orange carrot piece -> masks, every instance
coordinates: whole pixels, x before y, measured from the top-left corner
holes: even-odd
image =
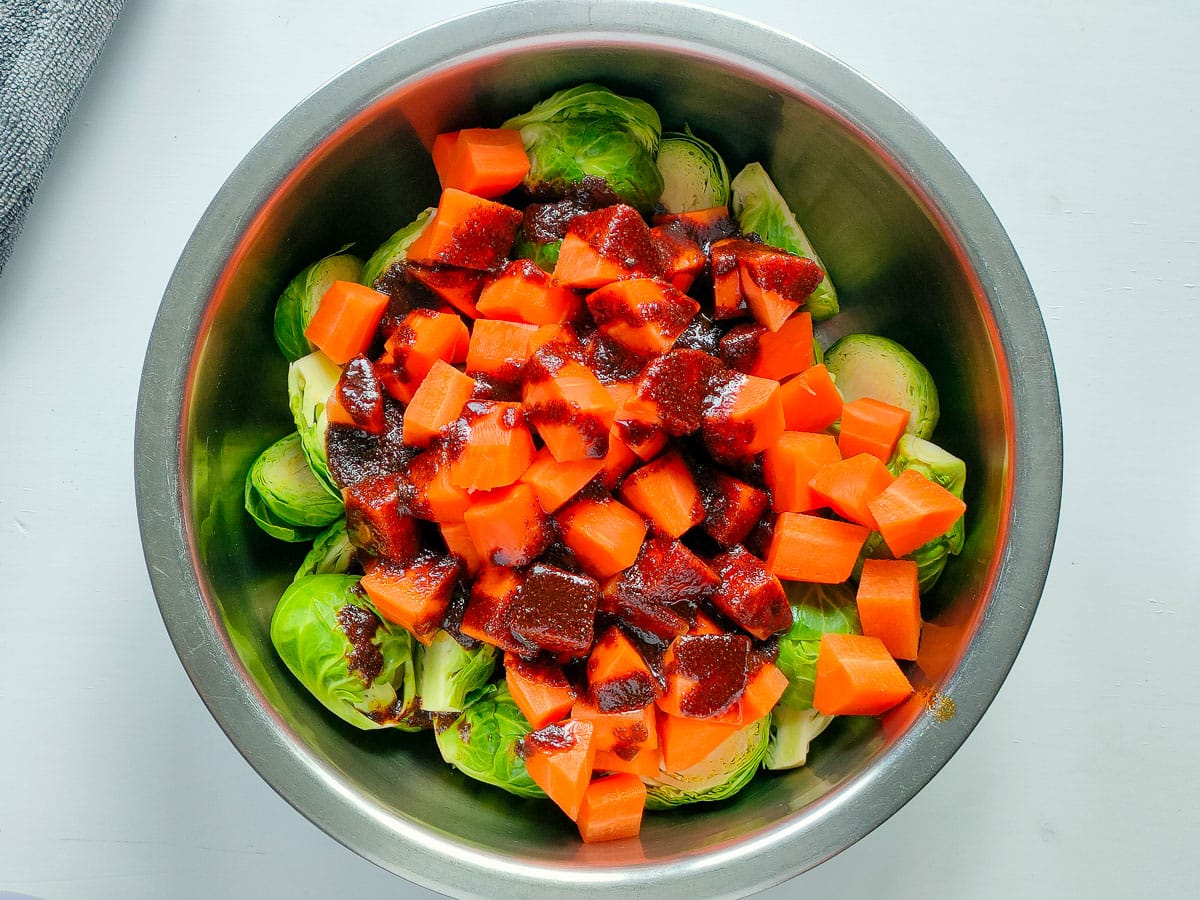
[[[498,566],[526,566],[549,545],[551,537],[548,531],[548,522],[533,490],[529,485],[517,483],[478,497],[464,515],[464,522],[479,554],[485,561]]]
[[[367,351],[389,300],[387,295],[360,284],[344,281],[335,281],[327,289],[305,331],[306,338],[335,363],[342,366],[353,358]]]
[[[469,490],[486,490],[514,483],[533,461],[535,450],[532,436],[524,420],[520,404],[509,402],[484,401],[467,404],[472,413],[467,419],[468,434],[450,466],[449,479],[452,485]]]
[[[574,360],[555,360],[553,371],[547,372],[548,377],[527,378],[521,395],[528,418],[557,461],[564,462],[574,460],[604,457],[608,449],[608,434],[613,424],[616,407],[614,400],[592,371]],[[543,358],[540,353],[533,366]]]
[[[912,687],[879,638],[861,635],[828,633],[822,636],[818,653],[814,686],[813,706],[822,715],[878,715],[897,705],[912,693]]]
[[[392,396],[406,404],[410,402],[420,384],[437,361],[453,362],[461,346],[467,339],[467,327],[458,315],[419,309],[406,314],[399,327],[385,342],[385,353],[378,363],[379,381]]]
[[[586,671],[589,686],[594,696],[600,696],[604,686],[617,682],[633,680],[642,681],[652,692],[654,679],[649,667],[638,650],[619,627],[611,626],[593,645],[587,664]]]
[[[448,170],[451,158],[458,140],[459,131],[439,133],[434,139],[431,150],[432,160],[440,182],[444,183],[445,174]]]
[[[515,569],[485,565],[473,582],[461,623],[459,627],[463,634],[507,651],[527,652],[511,633],[511,608],[519,593],[524,578]]]
[[[604,259],[582,237],[569,232],[562,241],[558,258],[553,273],[554,281],[569,288],[584,289],[595,289],[626,276],[626,270],[612,260]]]
[[[781,381],[788,376],[803,372],[814,365],[812,317],[808,312],[799,312],[787,319],[777,331],[767,331],[758,337],[759,355],[750,369],[750,374],[765,378]]]
[[[751,676],[739,700],[725,713],[712,717],[713,720],[741,726],[750,725],[769,713],[780,699],[788,686],[788,678],[778,667],[771,663],[763,663]]]
[[[654,705],[650,703],[640,708],[615,712],[602,712],[592,702],[578,699],[571,712],[572,719],[590,722],[593,726],[593,740],[597,750],[615,750],[628,754],[639,749],[658,749],[658,741]]]
[[[712,471],[706,474],[707,489],[702,494],[706,515],[701,527],[722,547],[729,547],[744,540],[754,528],[767,508],[769,501],[766,493],[721,471]]]
[[[467,128],[459,132],[441,178],[442,188],[455,188],[480,197],[489,198],[500,197],[519,185],[532,166],[523,145],[520,132],[512,129]]]
[[[704,412],[704,425],[706,447],[719,459],[736,459],[754,455],[774,445],[785,430],[785,422],[778,382],[735,372],[720,391],[720,402]]]
[[[552,514],[574,496],[604,468],[604,459],[585,459],[558,463],[547,448],[543,447],[527,470],[522,474],[519,480],[533,487],[543,510]]]
[[[767,568],[781,579],[787,580],[834,584],[847,580],[852,572],[860,551],[870,533],[870,529],[855,524],[796,513],[784,512],[778,516],[766,560]]]
[[[714,300],[714,318],[718,320],[739,317],[747,311],[738,264],[736,249],[740,242],[740,239],[726,238],[710,244],[710,253]]]
[[[564,719],[570,714],[575,701],[575,692],[559,666],[551,664],[526,662],[514,653],[505,653],[504,663],[507,684],[514,701],[534,731]]]
[[[739,262],[740,284],[747,308],[753,318],[772,332],[779,331],[801,304],[784,296],[777,291],[762,286],[750,273],[745,262]]]
[[[606,579],[629,567],[636,560],[648,528],[646,522],[634,511],[614,500],[589,500],[577,501],[559,512],[556,518],[561,528],[563,541],[575,554],[582,568],[597,579]]]
[[[823,507],[826,501],[815,493],[809,485],[810,479],[825,467],[842,460],[836,441],[831,435],[803,432],[785,431],[774,445],[767,448],[764,454],[763,473],[765,482],[771,492],[773,510],[777,512],[805,512]]]
[[[594,771],[601,771],[628,773],[643,778],[655,778],[661,770],[662,758],[659,750],[645,747],[640,747],[627,759],[615,750],[597,750],[594,762]]]
[[[909,411],[868,397],[864,397],[845,404],[842,410],[839,446],[844,457],[848,458],[861,453],[870,453],[886,464],[894,452],[899,438],[903,434],[909,418]]]
[[[415,516],[439,523],[461,523],[465,512],[472,502],[468,491],[451,483],[450,478],[451,460],[443,453],[426,452],[413,459],[409,465],[408,476],[415,489],[415,496],[408,502]]]
[[[635,451],[628,445],[619,431],[619,427],[615,422],[609,434],[608,450],[603,462],[603,483],[610,490],[615,489],[627,472],[637,464],[639,457]]]
[[[537,325],[561,324],[577,318],[583,307],[583,302],[578,293],[551,280],[550,276],[531,260],[521,259],[508,262],[498,273],[485,283],[476,305],[480,316]]]
[[[681,227],[676,226],[658,226],[650,229],[651,235],[659,250],[663,263],[662,278],[682,293],[688,291],[706,263],[706,258],[700,244],[686,235]]]
[[[894,658],[912,660],[917,658],[922,623],[920,606],[918,568],[916,563],[910,560],[867,559],[863,565],[856,596],[862,630],[865,635],[879,638]]]
[[[479,573],[483,565],[483,560],[476,549],[465,524],[461,522],[447,522],[438,524],[440,531],[449,553],[458,557],[463,563],[467,575],[472,578]]]
[[[388,621],[402,626],[423,644],[429,644],[444,618],[456,583],[462,570],[462,565],[456,558],[426,553],[402,568],[386,565],[377,566],[360,580],[360,585],[382,617]]]
[[[943,487],[931,481],[913,469],[905,469],[895,481],[867,506],[873,516],[888,547],[895,556],[904,556],[944,533],[956,523],[966,510],[965,503]]]
[[[704,509],[696,482],[686,463],[678,452],[672,451],[636,470],[626,477],[620,491],[620,498],[632,508],[651,520],[661,532],[677,538],[704,519]]]
[[[476,304],[485,277],[484,273],[461,268],[446,266],[432,268],[411,264],[406,267],[410,276],[425,286],[442,300],[448,308],[440,310],[455,314],[461,313],[471,318],[477,318],[479,314]]]
[[[670,225],[678,226],[682,232],[698,242],[704,242],[729,235],[736,231],[736,226],[731,217],[727,205],[674,213],[656,214],[651,217],[651,222],[655,227]]]
[[[699,611],[696,612],[694,621],[686,632],[690,636],[719,635],[725,634],[725,631],[713,621],[710,617]]]
[[[610,283],[588,294],[585,301],[601,332],[632,352],[646,356],[660,354],[670,348],[699,310],[699,304],[667,282],[651,277],[634,277]]]
[[[442,192],[435,215],[407,251],[408,262],[426,266],[449,265],[486,272],[499,266],[511,248],[522,219],[522,212],[504,205],[451,187]]]
[[[722,743],[739,730],[739,725],[704,719],[676,716],[659,710],[657,721],[658,735],[664,770],[673,773],[682,772],[701,762],[714,752]]]
[[[825,366],[821,364],[812,367],[781,384],[780,394],[784,410],[786,426],[789,431],[823,431],[841,416],[843,405],[842,397]]]
[[[615,429],[621,440],[642,459],[648,461],[654,458],[666,444],[667,437],[657,412],[657,406],[653,401],[636,396],[637,384],[632,382],[617,382],[604,385],[616,402],[616,412],[614,416]]]
[[[595,750],[592,740],[592,724],[583,721],[569,720],[561,725],[552,725],[525,736],[525,760],[528,773],[535,783],[574,821],[577,817],[593,770]]]
[[[442,429],[457,419],[476,388],[475,381],[442,360],[437,360],[414,393],[413,397],[405,411],[402,432],[402,441],[407,444],[424,447],[440,435]]]
[[[485,319],[481,319],[475,322],[471,331],[466,360],[466,371],[500,377],[505,380],[513,380],[533,353],[532,345],[538,331],[538,326],[524,323]]]
[[[648,789],[638,776],[627,773],[618,773],[594,779],[586,789],[578,812],[577,824],[582,839],[586,844],[633,837],[639,834]]]
[[[855,456],[824,466],[813,475],[808,483],[811,491],[841,517],[874,530],[877,524],[867,505],[882,493],[894,480],[887,468],[878,458],[868,453],[861,453]]]

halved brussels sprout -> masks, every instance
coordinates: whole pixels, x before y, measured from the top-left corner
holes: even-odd
[[[312,547],[298,569],[294,580],[308,575],[321,574],[341,574],[347,572],[354,559],[355,548],[349,539],[344,518],[340,517],[314,538]]]
[[[305,456],[313,473],[333,496],[341,497],[329,471],[325,442],[328,425],[325,406],[341,375],[341,369],[323,354],[316,351],[291,363],[288,373],[288,390],[289,404]]]
[[[826,268],[790,208],[761,164],[751,162],[731,182],[732,211],[743,232],[757,234],[765,243],[813,260],[826,272],[825,277],[808,298],[805,307],[817,322],[826,319],[840,311],[837,294]]]
[[[764,716],[760,720],[740,729],[728,738],[704,760],[681,772],[669,773],[661,770],[654,779],[645,779],[647,786],[646,808],[660,810],[692,803],[725,800],[735,795],[751,780],[760,766],[767,751],[770,716]]]
[[[835,342],[825,354],[825,365],[835,379],[838,388],[846,402],[868,397],[908,410],[910,414],[906,432],[920,438],[931,436],[937,424],[940,412],[937,388],[928,370],[905,348],[897,342],[881,336],[868,334],[850,334]]]
[[[518,796],[534,798],[546,797],[528,773],[519,746],[531,727],[512,699],[505,681],[487,687],[450,725],[440,724],[435,731],[437,743],[444,760],[471,778],[500,788]]]
[[[270,636],[275,649],[292,674],[327,708],[348,723],[366,731],[391,726],[414,730],[407,722],[415,711],[416,684],[412,638],[406,631],[391,626],[376,614],[357,586],[357,576],[331,575],[310,575],[294,581],[283,593],[271,619]]]
[[[669,214],[726,206],[729,201],[729,172],[720,154],[708,143],[694,135],[685,123],[684,133],[667,133],[662,136],[655,162],[662,176],[664,186],[659,201]]]
[[[363,268],[363,262],[355,256],[340,252],[324,258],[302,270],[287,286],[276,303],[274,319],[274,333],[277,344],[290,363],[316,350],[304,333],[326,291],[334,281],[359,282]]]
[[[781,705],[773,710],[771,716],[770,737],[763,767],[770,770],[781,770],[799,767],[805,765],[811,742],[830,725],[835,717],[820,714],[814,709],[796,709]]]
[[[421,233],[436,211],[432,206],[419,213],[415,220],[401,228],[380,245],[363,266],[361,274],[361,283],[369,287],[373,287],[375,280],[395,264],[406,260],[408,249]]]
[[[780,639],[776,664],[787,677],[789,684],[777,705],[802,711],[811,707],[815,680],[817,658],[821,636],[826,633],[861,633],[854,587],[846,584],[826,585],[791,582],[787,584],[792,605],[793,625]]]
[[[438,630],[429,645],[420,648],[419,687],[422,708],[429,713],[441,713],[460,712],[467,707],[474,694],[486,686],[497,663],[497,647],[480,643],[475,649],[466,649],[445,630]]]
[[[662,178],[655,164],[661,133],[661,121],[655,109],[644,101],[620,96],[598,84],[583,84],[554,94],[523,114],[509,119],[502,127],[520,130],[523,144],[532,164],[524,183],[536,193],[561,194],[566,185],[579,182],[588,176],[600,177],[620,199],[644,211],[652,209],[662,193]]]
[[[293,432],[270,446],[260,454],[247,472],[244,490],[244,505],[256,523],[266,532],[274,537],[291,542],[308,540],[319,530],[343,515],[343,504],[340,497],[332,495],[313,473],[307,462],[298,433]]]

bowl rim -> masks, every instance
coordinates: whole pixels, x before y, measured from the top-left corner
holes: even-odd
[[[545,897],[585,885],[597,897],[653,887],[708,896],[745,894],[781,882],[833,856],[866,835],[911,799],[956,752],[995,697],[1027,633],[1045,582],[1057,528],[1062,478],[1061,412],[1049,341],[1031,286],[1006,232],[975,184],[942,144],[907,110],[859,73],[800,39],[733,15],[688,4],[643,0],[522,0],[465,14],[397,40],[345,70],[298,104],[252,148],[219,190],[189,238],[163,296],[147,349],[138,400],[135,441],[135,489],[144,554],[162,617],[181,661],[209,711],[252,767],[294,808],[347,847],[380,866],[432,889],[463,895],[493,895],[500,875],[507,890]],[[952,720],[919,715],[887,750],[822,798],[754,835],[706,853],[635,866],[590,869],[517,860],[454,840],[387,812],[355,793],[344,778],[303,746],[269,706],[232,650],[204,584],[186,514],[185,439],[190,376],[198,360],[181,367],[179,347],[194,347],[212,312],[196,299],[212,297],[257,213],[297,167],[349,120],[413,80],[471,54],[491,53],[550,38],[620,46],[647,45],[720,58],[723,64],[770,79],[825,108],[874,145],[931,212],[973,276],[1007,390],[1008,486],[1000,527],[1003,552],[992,562],[990,593],[972,637],[946,687],[957,708]],[[1020,362],[1019,379],[1007,360]]]

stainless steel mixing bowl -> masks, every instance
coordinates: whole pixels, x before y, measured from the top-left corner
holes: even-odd
[[[1029,627],[1049,564],[1061,493],[1061,422],[1048,340],[1030,286],[1000,223],[961,167],[912,116],[863,78],[810,46],[751,23],[694,7],[642,2],[538,2],[482,11],[402,40],[350,69],[295,108],[245,158],[217,195],[188,242],[165,294],[147,354],[138,409],[136,475],[142,538],[160,609],[182,662],[215,718],[251,764],[292,805],[352,850],[414,881],[457,895],[559,896],[570,886],[597,896],[635,895],[652,888],[693,896],[743,894],[779,882],[839,852],[893,814],[933,776],[968,735],[999,688]],[[795,207],[838,284],[845,310],[823,332],[827,340],[855,330],[893,335],[927,363],[942,391],[943,420],[937,440],[968,461],[969,540],[925,605],[929,623],[913,675],[919,694],[882,720],[847,720],[827,733],[805,769],[758,778],[732,802],[648,817],[640,840],[586,846],[551,808],[472,783],[442,764],[428,735],[354,732],[324,712],[285,671],[268,643],[268,618],[297,561],[296,554],[262,536],[241,510],[242,478],[255,452],[289,428],[284,391],[285,365],[272,343],[271,306],[287,279],[303,265],[351,241],[364,253],[435,198],[437,184],[426,149],[439,131],[470,124],[495,124],[559,87],[592,79],[653,102],[668,125],[714,136],[732,166],[761,159]]]

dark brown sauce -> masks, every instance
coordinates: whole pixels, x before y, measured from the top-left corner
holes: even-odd
[[[569,656],[581,656],[587,653],[594,639],[594,622],[599,596],[599,586],[593,578],[541,563],[531,567],[510,609],[510,629],[516,640],[531,649],[540,649]]]
[[[403,407],[386,396],[383,403],[384,428],[381,434],[373,434],[353,426],[329,425],[326,435],[326,455],[331,476],[339,487],[348,488],[366,479],[403,471],[419,451],[402,442]]]
[[[338,400],[359,427],[374,433],[381,431],[384,426],[384,398],[382,390],[371,363],[365,356],[360,355],[350,360],[344,368],[336,387]]]
[[[700,718],[716,715],[728,709],[741,695],[747,683],[750,640],[742,635],[702,635],[680,637],[674,645],[674,670],[682,677],[696,684],[681,698],[680,709],[685,715]]]
[[[761,356],[761,338],[768,330],[759,324],[741,324],[733,327],[720,339],[719,350],[722,361],[730,368],[746,374],[750,373]]]
[[[569,750],[575,747],[578,741],[574,731],[574,723],[569,722],[564,724],[551,724],[528,734],[524,738],[526,755],[532,752],[554,753]]]
[[[724,369],[720,362],[702,351],[694,350],[670,350],[648,365],[642,375],[637,392],[638,396],[653,402],[666,431],[673,436],[690,434],[699,428],[712,381]]]
[[[370,685],[378,678],[384,664],[384,659],[381,651],[374,641],[377,633],[382,624],[378,617],[369,610],[348,602],[337,611],[337,621],[351,646],[346,655],[347,663],[350,670],[358,674],[364,684]]]

